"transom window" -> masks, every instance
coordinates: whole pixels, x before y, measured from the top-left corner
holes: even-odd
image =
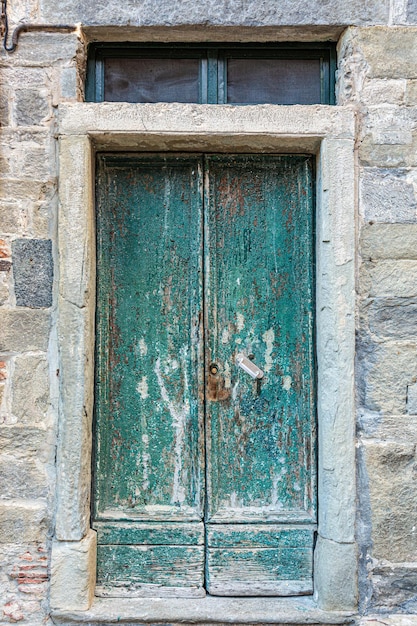
[[[164,46],[148,44],[119,46],[106,44],[93,44],[89,49],[86,97],[87,101],[132,102],[140,103],[171,102],[214,104],[334,104],[335,49],[333,44],[287,44],[283,45],[257,44],[239,46],[235,44],[203,45],[168,44]]]

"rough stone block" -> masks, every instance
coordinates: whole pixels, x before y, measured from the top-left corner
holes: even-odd
[[[417,296],[417,260],[381,260],[376,262],[366,262],[362,264],[360,280],[360,290],[362,295],[370,297],[382,297],[411,298]]]
[[[367,304],[366,311],[369,328],[371,333],[382,339],[388,338],[409,340],[413,338],[417,339],[417,300],[405,298],[376,298]]]
[[[64,542],[54,541],[52,549],[51,578],[51,596],[50,600],[52,609],[87,610],[90,606],[93,600],[96,575],[96,533],[90,529],[88,533],[81,541],[73,542]]]
[[[20,38],[18,47],[15,53],[7,56],[3,63],[6,67],[31,68],[55,65],[63,62],[66,63],[75,57],[80,42],[75,31],[71,33],[50,33],[44,32],[26,33]],[[62,23],[66,23],[73,24],[69,15],[62,14]],[[59,23],[55,21],[49,21],[54,24]]]
[[[417,382],[410,384],[407,388],[407,413],[413,415],[417,415]],[[417,441],[417,430],[416,432],[415,437]]]
[[[371,79],[366,82],[361,93],[361,102],[368,105],[389,104],[399,105],[403,103],[406,89],[406,79]]]
[[[17,458],[22,459],[38,459],[43,463],[54,462],[54,434],[52,429],[47,430],[42,428],[31,427],[26,424],[21,424],[17,425],[0,427],[0,449],[7,455],[12,455]]]
[[[407,561],[411,562],[417,560],[417,527],[415,521],[415,512],[417,505],[415,443],[404,444],[388,443],[377,444],[364,442],[365,457],[369,482],[369,492],[372,516],[372,523],[373,557],[398,563]]]
[[[408,80],[406,85],[405,98],[405,104],[409,106],[413,106],[417,105],[417,79],[413,80]]]
[[[344,544],[334,542],[323,538],[319,536],[317,541],[315,553],[315,568],[317,573],[321,572],[326,574],[322,577],[319,575],[315,577],[315,595],[320,608],[324,610],[355,610],[358,598],[357,581],[355,577],[346,577],[346,571],[352,572],[356,570],[357,557],[355,544],[344,543]],[[322,562],[321,566],[317,567],[318,560]]]
[[[370,611],[385,612],[390,611],[395,612],[399,607],[403,611],[411,613],[417,613],[417,568],[411,564],[407,564],[407,566],[378,566],[373,571],[373,591],[369,606]],[[410,620],[405,616],[397,620],[398,626],[415,626],[417,623],[417,614]],[[387,625],[391,624],[394,626],[395,622],[390,620]]]
[[[82,23],[86,25],[106,24],[111,25],[154,26],[154,25],[175,26],[190,24],[220,25],[229,26],[275,26],[292,24],[296,25],[303,24],[386,24],[389,16],[389,0],[369,0],[365,3],[361,0],[323,2],[322,0],[313,0],[307,4],[302,0],[283,0],[272,5],[266,0],[249,0],[243,3],[238,0],[229,1],[225,0],[209,1],[197,4],[191,0],[184,0],[174,5],[170,2],[144,2],[139,4],[134,0],[130,0],[118,4],[116,9],[107,3],[90,0],[75,4],[70,0],[62,0],[58,4],[52,0],[41,0],[41,15],[44,20],[53,23]]]
[[[19,235],[23,232],[25,224],[27,220],[27,212],[25,208],[15,203],[0,202],[0,214],[1,234],[6,235],[16,234]]]
[[[12,248],[13,270],[16,302],[17,306],[23,306],[33,308],[44,308],[52,306],[53,261],[52,258],[52,241],[39,239],[18,239],[13,242]]]
[[[18,458],[13,455],[2,453],[0,457],[0,474],[2,477],[2,499],[29,499],[46,498],[49,489],[48,480],[45,467],[40,464],[36,459],[24,458]]]
[[[415,61],[417,54],[417,28],[413,27],[396,28],[384,27],[378,27],[371,29],[357,29],[357,44],[368,65],[368,76],[374,78],[417,78],[417,67]]]
[[[22,126],[33,126],[40,125],[43,120],[50,114],[50,110],[48,102],[45,95],[38,90],[32,89],[16,89],[15,114],[15,120],[17,125]]]
[[[0,351],[5,352],[22,352],[34,350],[46,351],[48,345],[50,325],[50,312],[41,310],[3,310],[0,310]]]
[[[7,91],[3,90],[0,96],[0,127],[8,126],[9,122],[9,96]]]
[[[372,221],[388,223],[393,222],[411,223],[417,221],[417,200],[412,180],[408,171],[404,170],[391,170],[376,168],[364,169],[360,187],[361,211],[366,221]]]
[[[392,415],[375,411],[368,411],[361,409],[358,413],[358,431],[361,436],[372,438],[376,440],[400,443],[407,443],[417,440],[417,416],[408,414],[398,415],[399,414]]]
[[[13,541],[18,544],[24,544],[30,542],[45,542],[49,526],[51,522],[45,501],[40,501],[29,500],[25,501],[17,500],[0,501],[0,543],[5,544]]]
[[[77,96],[77,82],[76,67],[71,67],[69,68],[63,68],[61,72],[61,94],[63,98],[76,100]]]
[[[388,168],[415,167],[417,163],[416,152],[416,148],[413,143],[407,146],[401,145],[383,145],[375,144],[373,137],[368,134],[362,141],[358,151],[360,159],[362,165],[375,167]]]
[[[392,259],[417,259],[417,224],[380,224],[365,225],[361,230],[360,241],[360,251],[361,255],[364,260]]]
[[[417,347],[415,343],[410,343],[389,341],[382,344],[376,344],[367,337],[361,337],[357,346],[357,381],[360,406],[367,410],[389,414],[404,414],[406,410],[407,385],[414,381],[417,374]]]
[[[415,0],[408,0],[407,5],[407,22],[410,24],[417,24],[417,1]]]
[[[49,407],[49,389],[48,366],[46,358],[42,356],[23,356],[16,357],[13,378],[12,407],[12,412],[19,423],[30,424],[35,424],[41,422],[46,418]]]

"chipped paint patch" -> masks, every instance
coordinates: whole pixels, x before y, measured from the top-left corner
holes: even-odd
[[[282,377],[282,386],[284,390],[289,391],[291,388],[292,384],[292,380],[291,376],[287,375],[286,375]]]
[[[172,503],[184,503],[186,496],[184,487],[181,483],[182,473],[182,466],[185,431],[186,420],[190,410],[190,405],[188,399],[187,355],[187,350],[186,348],[181,351],[182,370],[184,379],[184,394],[187,399],[180,407],[170,399],[161,371],[161,365],[160,356],[156,361],[155,370],[162,398],[166,405],[171,416],[175,433],[174,454],[175,458],[174,463],[174,470],[172,494]]]
[[[146,356],[148,351],[148,347],[143,337],[139,341],[139,352],[141,356]]]
[[[263,333],[262,338],[266,345],[265,356],[265,363],[264,368],[265,372],[269,372],[271,369],[273,364],[272,353],[274,347],[274,343],[275,335],[274,330],[271,328]]]
[[[136,389],[140,395],[141,399],[144,400],[148,398],[149,397],[148,388],[147,377],[143,375],[141,380],[138,384]]]
[[[245,324],[245,320],[243,314],[239,313],[237,313],[237,324],[236,322],[237,331],[240,332],[244,329]]]
[[[224,328],[222,332],[221,343],[224,345],[228,344],[230,340],[230,334],[228,328]]]

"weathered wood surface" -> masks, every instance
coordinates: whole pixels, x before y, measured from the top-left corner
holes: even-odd
[[[201,274],[200,226],[202,205],[200,183],[201,171],[199,158],[153,157],[116,158],[106,156],[99,159],[98,182],[98,339],[96,459],[96,517],[113,510],[146,519],[202,519],[202,478],[201,455],[202,411],[199,396],[201,364],[200,344]]]
[[[285,520],[289,518],[314,520],[315,498],[315,412],[313,334],[313,229],[311,159],[304,157],[238,156],[208,156],[207,183],[206,271],[207,317],[206,325],[208,508],[209,520],[226,521]],[[238,352],[246,353],[266,373],[263,379],[256,382],[234,364]],[[213,361],[220,371],[214,377],[209,373]]]
[[[313,234],[312,161],[309,157],[256,156],[103,156],[98,159],[98,326],[96,403],[95,526],[98,531],[98,591],[106,595],[203,594],[204,570],[209,593],[223,595],[283,595],[312,592],[312,559],[315,522],[315,392],[313,338]],[[265,371],[264,379],[255,382],[234,364],[237,352],[243,352]],[[205,510],[206,546],[203,537],[203,511]],[[207,486],[203,483],[205,453]]]

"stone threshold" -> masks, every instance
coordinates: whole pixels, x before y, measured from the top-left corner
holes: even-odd
[[[174,626],[178,625],[185,626],[192,624],[218,626],[227,624],[251,626],[288,625],[329,625],[350,624],[355,622],[354,612],[332,611],[324,611],[319,609],[312,598],[224,598],[207,596],[199,599],[167,598],[95,598],[92,606],[88,611],[60,610],[52,611],[51,616],[54,624],[63,625],[84,624],[88,626],[99,626],[115,624],[133,625],[142,624],[153,624]]]

